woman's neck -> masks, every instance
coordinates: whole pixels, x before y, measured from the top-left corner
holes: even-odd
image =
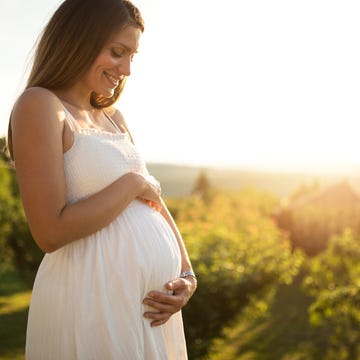
[[[82,92],[77,89],[75,87],[65,90],[59,90],[55,91],[56,95],[58,96],[60,100],[70,105],[80,111],[92,112],[96,110],[96,108],[95,108],[91,105],[90,100],[91,93],[87,92]]]

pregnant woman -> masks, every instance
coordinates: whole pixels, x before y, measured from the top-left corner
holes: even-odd
[[[131,2],[124,0],[65,0],[51,18],[40,39],[25,91],[19,97],[14,105],[9,124],[8,147],[14,161],[23,204],[33,237],[41,249],[46,252],[35,279],[29,313],[26,342],[26,360],[151,359],[187,359],[181,311],[196,289],[196,280],[181,236],[161,197],[159,184],[148,172],[144,162],[136,148],[123,117],[113,106],[119,97],[130,72],[130,65],[145,26],[138,10]]]

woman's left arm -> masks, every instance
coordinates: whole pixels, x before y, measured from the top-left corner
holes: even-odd
[[[185,277],[179,277],[169,282],[165,285],[168,290],[173,291],[172,295],[167,294],[159,291],[151,291],[144,300],[144,304],[151,306],[155,311],[151,312],[147,312],[143,315],[151,321],[151,326],[158,326],[163,324],[175,313],[181,310],[187,303],[195,291],[197,286],[197,281],[195,277],[189,275]],[[181,254],[182,266],[181,272],[192,271],[191,263],[180,233],[172,217],[163,200],[162,201],[162,205],[161,214],[169,224],[174,233],[178,243]]]

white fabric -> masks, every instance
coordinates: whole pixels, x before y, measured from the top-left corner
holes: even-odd
[[[150,290],[166,291],[164,285],[167,281],[177,278],[181,270],[181,256],[176,239],[171,229],[161,214],[138,200],[134,200],[110,225],[87,237],[73,242],[52,253],[45,255],[38,271],[33,289],[28,321],[26,344],[26,360],[33,360],[116,360],[122,359],[137,360],[187,359],[181,312],[173,315],[165,325],[152,328],[149,320],[142,317],[147,308],[141,303]],[[149,176],[143,161],[126,133],[114,133],[85,129],[75,131],[68,114],[68,120],[74,135],[74,144],[64,155],[64,168],[66,179],[68,203],[72,203],[96,193],[129,171]]]

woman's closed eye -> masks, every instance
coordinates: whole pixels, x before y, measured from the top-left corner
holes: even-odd
[[[111,55],[115,58],[120,58],[124,56],[126,51],[124,50],[116,50],[112,49],[111,51]],[[134,59],[134,57],[137,52],[130,55],[130,60],[133,61]]]
[[[121,58],[124,54],[124,50],[116,50],[112,49],[111,51],[111,55],[115,58]]]

